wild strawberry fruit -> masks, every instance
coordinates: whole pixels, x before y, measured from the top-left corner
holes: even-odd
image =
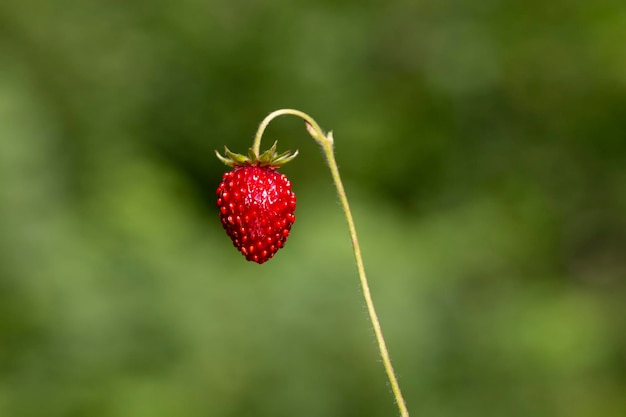
[[[233,153],[225,147],[225,157],[216,152],[219,159],[227,165],[234,168],[230,171],[225,173],[217,190],[217,205],[220,211],[220,218],[223,226],[234,245],[248,260],[261,264],[273,257],[278,250],[284,246],[295,219],[296,198],[291,188],[291,183],[286,176],[278,172],[277,169],[297,156],[297,151],[293,154],[287,152],[276,155],[276,142],[270,149],[259,156],[251,149],[247,156]]]

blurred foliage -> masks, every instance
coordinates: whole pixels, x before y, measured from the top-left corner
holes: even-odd
[[[0,416],[137,416],[390,416],[396,413],[366,318],[344,221],[320,152],[297,119],[279,119],[268,128],[265,144],[279,138],[282,149],[300,149],[301,156],[283,170],[292,179],[298,198],[297,220],[286,248],[265,266],[247,263],[231,245],[218,222],[214,192],[224,169],[212,153],[226,144],[234,151],[245,151],[261,118],[282,106],[301,109],[335,132],[337,156],[355,213],[372,290],[409,408],[417,416],[617,417],[626,415],[626,96],[626,6],[622,0],[540,2],[454,1],[210,1],[182,0],[178,2],[4,0],[0,5]]]

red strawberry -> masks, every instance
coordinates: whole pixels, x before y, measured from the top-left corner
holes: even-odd
[[[251,151],[247,157],[225,150],[226,158],[216,154],[224,163],[234,168],[230,171],[225,173],[217,190],[217,204],[220,211],[220,218],[223,226],[234,245],[248,260],[261,264],[272,258],[277,251],[283,247],[295,219],[296,198],[291,188],[291,183],[286,176],[276,171],[280,166],[294,158],[297,154],[284,153],[276,155],[276,142],[271,149],[258,156]]]

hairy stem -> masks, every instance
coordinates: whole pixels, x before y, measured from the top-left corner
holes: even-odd
[[[392,366],[389,353],[385,342],[381,326],[376,312],[366,276],[363,261],[352,214],[334,155],[332,132],[325,134],[318,124],[308,115],[300,111],[292,109],[282,109],[270,113],[261,123],[256,133],[252,149],[258,156],[262,136],[269,123],[275,118],[282,115],[293,115],[301,118],[305,121],[308,132],[323,149],[347,221],[363,294],[369,315],[374,331],[382,361],[401,417],[410,417],[395,373]]]

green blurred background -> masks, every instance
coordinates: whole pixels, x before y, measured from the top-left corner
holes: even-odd
[[[298,196],[297,220],[286,247],[262,267],[248,262],[233,248],[218,219],[214,191],[225,169],[212,153],[226,144],[239,153],[249,148],[258,123],[271,111],[285,107],[302,109],[335,134],[337,157],[353,207],[372,290],[409,409],[414,416],[443,417],[472,416],[623,417],[626,413],[626,6],[622,0],[529,2],[404,0],[374,1],[133,1],[3,0],[0,4],[0,417],[394,416],[396,412],[364,308],[345,223],[321,153],[297,119],[283,116],[268,128],[264,145],[278,139],[282,150],[299,148],[301,155],[284,169]]]

